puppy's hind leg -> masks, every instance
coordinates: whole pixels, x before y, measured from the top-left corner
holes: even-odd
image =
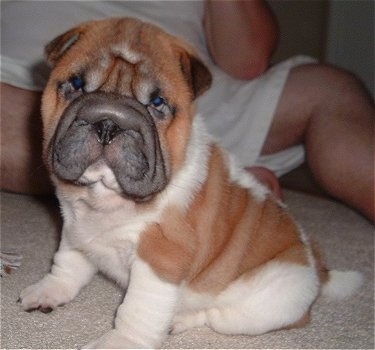
[[[319,290],[319,281],[313,267],[276,261],[269,263],[248,279],[244,277],[235,282],[218,297],[216,307],[210,309],[206,312],[208,325],[217,332],[227,334],[243,334],[256,335],[298,324],[308,313],[311,305],[317,297]]]
[[[202,311],[193,312],[178,314],[175,316],[171,327],[170,330],[170,334],[176,334],[181,333],[195,327],[201,327],[207,324],[207,319],[206,312],[202,310]]]

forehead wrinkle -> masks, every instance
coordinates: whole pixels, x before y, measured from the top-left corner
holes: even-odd
[[[124,58],[124,55],[119,55],[115,52],[108,53],[100,53],[100,57],[98,57],[94,64],[87,68],[85,74],[85,91],[90,92],[98,90],[109,92],[114,92],[125,95],[129,97],[133,97],[145,105],[149,103],[151,94],[160,89],[157,83],[153,73],[149,66],[150,62],[147,60],[140,60],[135,63],[129,61]]]
[[[118,70],[116,91],[120,93],[125,93],[125,94],[132,90],[131,83],[134,78],[134,73],[135,69],[134,65],[130,64],[129,63],[122,60],[119,62],[119,66]]]
[[[109,55],[101,55],[95,63],[95,64],[90,67],[90,69],[87,69],[85,75],[85,92],[91,92],[97,90],[102,84],[104,80],[105,82],[104,76],[106,76],[106,72],[109,68],[112,62]]]
[[[121,57],[113,57],[113,61],[112,65],[107,69],[105,81],[103,82],[104,90],[111,91],[128,96],[136,96],[135,92],[133,89],[133,83],[136,78],[136,65],[132,64],[125,60]]]
[[[138,101],[145,105],[149,104],[152,93],[157,89],[158,89],[156,80],[152,71],[152,70],[148,69],[145,62],[143,62],[134,66],[135,70],[134,78],[132,82],[131,81],[132,86],[132,90],[134,94]]]
[[[121,42],[123,43],[118,43],[112,46],[111,53],[116,57],[122,58],[124,60],[134,65],[139,63],[142,59],[142,55],[140,53],[136,52],[130,48],[129,44],[125,42]]]
[[[151,94],[155,89],[155,84],[150,70],[146,66],[146,60],[141,60],[136,63],[133,63],[126,60],[121,56],[113,55],[114,63],[112,64],[111,71],[107,72],[108,77],[116,73],[116,82],[112,78],[112,84],[116,91],[116,92],[132,96],[145,105],[149,103]]]

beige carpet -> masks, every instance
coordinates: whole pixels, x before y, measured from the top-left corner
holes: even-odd
[[[312,322],[306,328],[275,332],[256,337],[246,336],[224,336],[213,332],[205,328],[195,329],[176,336],[171,336],[165,344],[165,348],[279,348],[303,348],[374,349],[374,226],[357,214],[344,206],[329,200],[290,191],[286,193],[286,202],[306,231],[316,237],[325,250],[330,267],[341,270],[354,269],[362,271],[366,279],[364,286],[355,296],[342,302],[334,303],[319,299],[312,309]],[[23,255],[22,267],[10,275],[6,275],[1,281],[1,349],[21,348],[40,349],[57,348],[61,349],[76,348],[99,336],[111,327],[115,311],[124,293],[110,281],[98,275],[91,284],[84,289],[74,302],[46,315],[38,312],[25,313],[16,302],[22,289],[43,276],[49,269],[52,257],[58,242],[60,222],[57,205],[53,200],[43,200],[36,198],[11,194],[2,194],[1,213],[1,251],[16,251]]]

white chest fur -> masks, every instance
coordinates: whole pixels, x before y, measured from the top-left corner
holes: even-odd
[[[108,189],[105,191],[102,184],[97,183],[95,188],[91,188],[88,195],[86,194],[80,198],[73,201],[64,199],[60,197],[64,219],[63,235],[65,240],[70,247],[83,253],[100,270],[114,279],[126,288],[128,280],[128,271],[135,253],[139,238],[141,234],[149,223],[156,221],[158,216],[156,211],[150,211],[146,214],[138,213],[134,203],[121,197],[113,191]],[[100,191],[100,201],[93,193]]]

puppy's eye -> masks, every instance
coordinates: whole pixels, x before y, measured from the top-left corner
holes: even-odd
[[[83,78],[79,75],[72,75],[69,79],[62,81],[58,81],[57,84],[57,90],[62,97],[70,101],[80,96],[84,93],[85,82]]]
[[[70,79],[70,82],[74,90],[79,91],[77,90],[82,90],[85,84],[83,79],[79,76],[75,76]]]
[[[162,97],[159,95],[157,95],[155,93],[155,97],[151,97],[149,104],[147,105],[148,109],[148,110],[153,117],[159,120],[163,120],[168,116],[170,115],[171,111],[167,101]]]
[[[150,105],[156,109],[160,111],[161,111],[166,104],[166,102],[163,97],[157,96],[150,101]]]

